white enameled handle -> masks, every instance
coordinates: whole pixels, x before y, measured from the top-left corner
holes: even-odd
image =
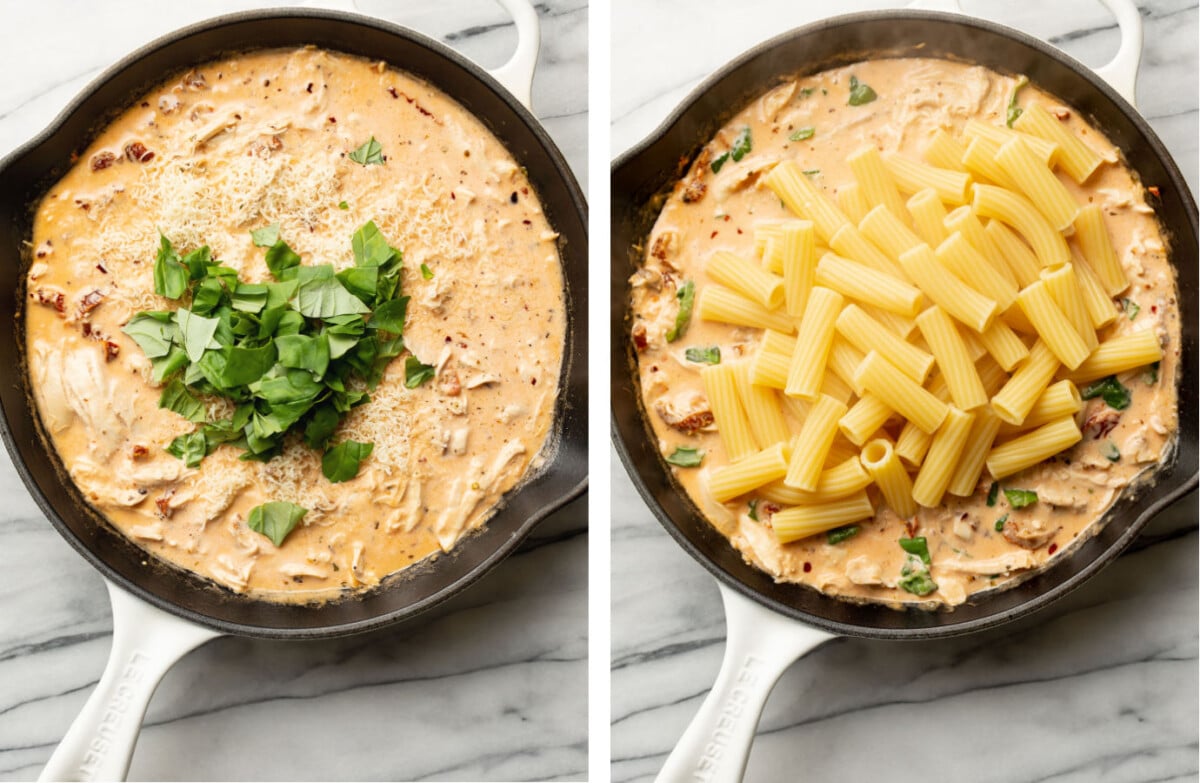
[[[1134,0],[1100,0],[1116,17],[1120,33],[1120,44],[1114,57],[1106,64],[1095,69],[1096,73],[1132,105],[1136,105],[1135,95],[1137,74],[1143,49],[1144,37],[1142,20]],[[914,0],[907,7],[915,9],[941,11],[951,13],[965,14],[959,0]]]
[[[736,783],[742,779],[762,709],[777,680],[794,661],[823,643],[836,637],[773,612],[722,584],[720,589],[726,611],[727,627],[726,650],[716,682],[683,736],[676,745],[656,779],[657,783]]]
[[[125,780],[148,703],[165,672],[186,653],[220,634],[162,611],[105,580],[113,609],[113,643],[108,663],[94,691],[41,773],[40,781]]]
[[[506,63],[499,67],[490,71],[491,75],[505,87],[526,108],[532,110],[532,83],[540,46],[540,24],[537,13],[529,0],[497,0],[513,17],[517,33],[517,44],[514,53]]]

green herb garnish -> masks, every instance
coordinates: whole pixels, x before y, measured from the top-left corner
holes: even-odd
[[[1122,298],[1122,309],[1130,321],[1134,320],[1139,313],[1141,308],[1138,304],[1131,299],[1127,298]]]
[[[730,158],[730,152],[727,151],[716,157],[709,166],[714,174],[718,173],[723,166]]]
[[[274,501],[266,503],[255,507],[250,510],[247,520],[247,524],[249,528],[271,539],[276,547],[281,546],[283,541],[292,531],[308,512],[305,508],[289,502]]]
[[[1000,490],[1000,486],[998,482],[993,482],[987,495],[986,504],[989,507],[994,507],[998,498],[998,494]]]
[[[161,241],[157,274],[170,294],[182,278],[185,289],[177,293],[182,305],[173,311],[149,311],[136,314],[123,329],[151,360],[153,380],[164,385],[159,404],[197,424],[199,428],[173,439],[166,450],[193,468],[226,442],[244,451],[241,459],[267,461],[281,453],[287,435],[302,432],[310,448],[324,449],[340,422],[353,407],[370,401],[368,390],[379,383],[389,362],[404,351],[402,337],[407,299],[400,291],[401,252],[389,246],[372,221],[359,228],[352,237],[355,266],[336,273],[331,265],[306,266],[281,237],[278,223],[251,231],[253,244],[266,248],[266,262],[276,282],[248,283],[239,280],[236,271],[214,259],[206,245],[181,258],[164,236]],[[213,420],[207,414],[206,398],[223,398],[235,411],[228,418]]]
[[[928,570],[918,559],[910,557],[902,569],[901,574],[902,578],[898,581],[897,586],[910,593],[920,596],[925,596],[937,590],[938,586],[932,579]]]
[[[741,130],[736,138],[730,151],[731,158],[735,162],[740,161],[745,155],[751,151],[752,147],[750,126],[746,126]]]
[[[372,136],[368,141],[352,152],[348,156],[351,160],[364,166],[373,164],[381,166],[384,162],[381,144]]]
[[[1003,491],[1009,504],[1014,510],[1018,510],[1034,504],[1038,502],[1038,496],[1036,491],[1017,489],[1004,489]]]
[[[931,562],[926,538],[922,537],[915,537],[913,538],[900,538],[898,542],[901,548],[906,552],[912,555],[919,557],[922,563],[928,566]]]
[[[1110,439],[1100,444],[1100,451],[1103,456],[1111,462],[1118,462],[1121,458],[1121,454],[1115,443]]]
[[[858,81],[856,77],[851,75],[849,84],[850,88],[848,101],[848,105],[853,106],[858,106],[866,104],[876,100],[877,95],[871,87]]]
[[[190,274],[189,268],[183,264],[179,256],[174,250],[170,241],[165,236],[160,234],[160,245],[153,271],[155,294],[171,299],[179,299],[187,291]]]
[[[1131,395],[1129,389],[1122,385],[1114,375],[1094,382],[1084,388],[1081,393],[1082,398],[1090,400],[1098,396],[1102,398],[1108,406],[1116,410],[1123,410],[1128,407],[1131,401]]]
[[[794,141],[801,141],[809,139],[813,137],[815,133],[815,128],[810,126],[798,129],[788,136],[789,140]]]
[[[355,477],[358,473],[361,462],[370,456],[373,450],[373,444],[347,440],[327,450],[322,458],[322,472],[331,483],[340,483]]]
[[[1155,361],[1153,364],[1149,366],[1142,376],[1143,381],[1148,385],[1152,385],[1158,382],[1160,363]]]
[[[836,545],[856,535],[861,531],[859,525],[848,525],[828,531],[827,536],[827,543],[830,545]]]
[[[802,173],[808,176],[815,176],[821,173],[821,169],[810,169],[808,170],[803,170]]]
[[[808,87],[806,88],[800,88],[800,94],[801,98],[806,98],[810,96],[814,93],[815,89],[816,88]]]
[[[430,267],[427,264],[423,263],[420,266],[420,270],[423,278],[426,280],[430,280],[434,278],[434,273]]]
[[[671,464],[682,467],[696,467],[700,465],[703,459],[705,452],[694,447],[677,447],[672,454],[666,457],[666,461]]]
[[[685,350],[685,358],[689,361],[697,363],[713,365],[719,364],[721,360],[721,356],[719,346],[714,346],[704,347],[690,347]]]
[[[748,504],[748,515],[751,520],[758,522],[759,520],[757,509],[760,501],[757,499],[751,499]]]
[[[1029,79],[1024,75],[1020,75],[1014,84],[1013,90],[1011,94],[1007,109],[1006,120],[1007,127],[1011,128],[1016,120],[1020,117],[1023,111],[1017,104],[1018,93],[1024,87],[1029,84]]]
[[[344,210],[349,210],[349,205],[347,201],[343,200],[337,204],[339,209]]]
[[[665,335],[668,342],[674,342],[686,333],[693,310],[695,295],[695,287],[693,281],[688,280],[675,292],[680,304],[674,325]]]
[[[436,370],[434,366],[421,363],[415,356],[410,356],[406,359],[405,368],[405,384],[407,388],[414,389],[422,385],[429,380],[434,377]]]
[[[997,519],[994,525],[995,532],[1002,532],[1004,528],[1005,524],[1009,517],[1009,514],[1006,513]]]

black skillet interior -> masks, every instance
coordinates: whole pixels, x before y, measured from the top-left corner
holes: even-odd
[[[775,611],[835,633],[880,638],[924,638],[960,634],[1014,619],[1062,596],[1116,557],[1156,512],[1197,484],[1197,221],[1195,204],[1184,180],[1160,141],[1137,112],[1085,67],[1045,43],[994,24],[941,13],[903,11],[856,14],[827,20],[786,33],[749,51],[706,80],[656,132],[613,164],[612,176],[612,235],[611,272],[613,437],[627,470],[664,527],[688,552],[724,583]],[[763,572],[749,566],[701,514],[672,479],[644,417],[633,372],[633,356],[629,338],[628,278],[638,264],[637,252],[656,219],[663,192],[679,177],[679,161],[691,161],[706,141],[746,103],[786,77],[850,64],[874,56],[932,56],[977,63],[1001,72],[1027,74],[1035,84],[1074,105],[1120,147],[1145,184],[1161,188],[1161,199],[1150,198],[1168,232],[1180,289],[1183,336],[1180,388],[1180,440],[1174,463],[1160,474],[1157,484],[1117,503],[1101,532],[1052,567],[1017,586],[948,612],[899,611],[838,601],[797,585],[777,584]]]
[[[0,322],[13,324],[0,341],[0,366],[11,368],[0,388],[3,437],[19,473],[41,508],[63,536],[106,576],[161,608],[225,632],[267,637],[312,638],[366,631],[411,616],[434,605],[476,580],[512,551],[537,522],[585,490],[587,470],[586,426],[587,264],[586,202],[567,164],[535,118],[477,66],[438,42],[391,24],[343,13],[300,9],[230,15],[186,28],[146,46],[102,75],[46,131],[0,164]],[[556,449],[538,476],[507,495],[503,505],[480,533],[471,536],[449,554],[410,569],[366,595],[318,606],[272,604],[237,596],[191,574],[146,560],[144,552],[108,527],[84,501],[43,444],[22,368],[23,332],[19,311],[25,258],[21,244],[30,238],[32,211],[41,195],[65,172],[72,152],[83,150],[98,130],[136,97],[175,72],[237,51],[312,44],[391,63],[436,85],[481,119],[528,171],[550,221],[560,236],[567,291],[568,337],[556,419]]]

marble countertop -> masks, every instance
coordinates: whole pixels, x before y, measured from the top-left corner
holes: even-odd
[[[967,781],[1195,781],[1197,772],[1197,500],[1194,492],[1154,520],[1130,551],[1076,592],[1031,617],[986,633],[935,642],[889,643],[846,638],[831,642],[790,668],[768,701],[746,772],[746,781],[810,780]],[[698,708],[717,674],[724,646],[725,624],[715,581],[662,530],[612,456],[612,780],[650,781]],[[825,4],[764,0],[753,8],[716,0],[615,0],[612,30],[612,151],[614,156],[643,138],[711,71],[756,43],[828,13],[894,6],[877,0],[847,0]],[[1197,187],[1197,6],[1194,0],[1141,0],[1147,43],[1138,85],[1139,107],[1172,152],[1195,194]],[[1091,66],[1099,66],[1116,50],[1117,33],[1105,7],[1089,0],[1056,2],[969,0],[967,10],[1048,39]]]
[[[151,703],[130,773],[132,779],[171,780],[481,780],[582,779],[587,765],[587,567],[586,500],[580,500],[550,517],[514,555],[477,585],[432,612],[388,631],[327,642],[285,643],[221,637],[186,657],[167,675]],[[110,612],[99,575],[63,541],[35,507],[5,453],[0,458],[0,648],[0,779],[33,779],[89,695],[103,668],[111,640]],[[11,76],[0,81],[0,156],[41,130],[88,81],[125,53],[167,31],[221,13],[268,5],[302,5],[236,0],[178,3],[126,0],[82,5],[66,0],[0,6],[0,71]],[[534,88],[534,108],[582,182],[586,184],[587,92],[587,7],[583,0],[551,0],[537,5],[542,24],[542,48]],[[501,7],[489,1],[447,4],[437,0],[354,0],[358,10],[399,22],[443,41],[488,68],[506,61],[515,41],[514,27]]]

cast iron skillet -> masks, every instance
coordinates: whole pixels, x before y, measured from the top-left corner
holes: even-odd
[[[1172,461],[1160,471],[1155,484],[1117,503],[1100,533],[1049,568],[1017,586],[945,612],[903,611],[839,601],[798,585],[776,583],[767,574],[751,566],[703,516],[674,480],[659,452],[640,399],[631,344],[628,279],[640,263],[640,253],[667,191],[679,176],[681,160],[690,162],[717,130],[750,101],[789,75],[810,74],[875,56],[932,56],[977,63],[1001,72],[1027,74],[1033,83],[1071,104],[1115,142],[1146,185],[1158,185],[1162,196],[1151,201],[1167,231],[1179,284],[1183,354],[1178,398],[1185,404],[1197,397],[1197,208],[1183,178],[1160,141],[1136,109],[1087,68],[1050,45],[1003,26],[958,15],[907,10],[863,13],[838,17],[798,28],[757,46],[716,72],[694,91],[652,135],[616,160],[612,168],[611,308],[613,439],[629,475],[665,529],[722,584],[728,609],[731,591],[779,614],[832,634],[888,639],[932,639],[985,629],[1023,616],[1065,595],[1118,556],[1155,513],[1197,485],[1197,409],[1191,404],[1179,405],[1179,445]]]
[[[443,601],[473,583],[511,552],[538,522],[585,491],[587,471],[586,409],[587,281],[586,201],[564,158],[534,116],[489,73],[437,41],[384,21],[332,11],[298,9],[248,12],[224,16],[176,31],[138,50],[101,75],[41,134],[0,163],[0,323],[11,325],[0,338],[0,367],[24,368],[23,279],[34,207],[42,194],[68,169],[72,153],[84,149],[95,134],[139,95],[172,73],[239,51],[311,44],[387,62],[432,83],[462,104],[495,134],[527,170],[552,226],[560,233],[567,311],[566,348],[552,435],[555,445],[543,470],[503,498],[502,506],[481,531],[465,539],[451,553],[405,571],[369,593],[321,605],[282,605],[241,597],[189,572],[146,561],[145,552],[106,525],[61,471],[58,458],[46,447],[23,371],[10,372],[0,387],[0,432],[17,469],[41,509],[67,541],[111,582],[159,609],[217,632],[269,638],[313,639],[363,632],[406,619]],[[524,49],[528,63],[524,84],[526,94],[538,45],[537,16],[527,4],[501,1],[517,16],[519,30],[533,40],[520,42],[514,65]]]

